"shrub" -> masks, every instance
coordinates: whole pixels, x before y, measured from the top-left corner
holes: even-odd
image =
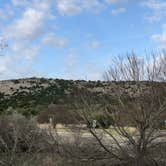
[[[48,110],[46,110],[39,112],[39,115],[38,113],[37,119],[38,123],[42,124],[43,123],[49,123],[49,115]]]
[[[52,118],[54,127],[59,123],[64,124],[72,124],[74,120],[71,113],[66,107],[62,105],[50,104],[47,109],[44,109],[46,110],[40,112],[37,118],[37,119],[39,123],[48,123],[50,118]]]
[[[15,113],[15,114],[0,117],[0,139],[0,152],[6,152],[6,153],[14,151],[14,153],[25,152],[31,152],[38,151],[42,150],[44,144],[43,144],[46,137],[46,133],[40,131],[37,126],[35,122],[35,120],[27,120],[26,118],[19,114]]]
[[[159,123],[159,128],[162,130],[166,130],[166,120],[161,120],[160,125]]]
[[[113,118],[109,117],[105,115],[103,114],[105,113],[99,112],[95,112],[92,116],[94,120],[96,120],[97,121],[96,128],[109,128],[110,125],[114,125],[114,121]],[[93,122],[90,123],[92,124],[88,124],[88,127],[92,127],[93,126]]]
[[[15,84],[19,84],[21,82],[18,80],[13,80],[11,81]]]

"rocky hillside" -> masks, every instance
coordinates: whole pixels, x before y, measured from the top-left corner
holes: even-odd
[[[84,87],[93,91],[95,91],[98,93],[102,93],[104,84],[100,82],[93,82],[67,80],[57,79],[34,78],[29,78],[27,79],[10,80],[4,81],[0,81],[0,113],[2,114],[14,109],[21,110],[22,113],[22,110],[25,114],[36,114],[41,108],[40,109],[37,107],[46,107],[50,104],[52,103],[57,104],[61,103],[66,104],[70,101],[71,103],[72,96],[74,92],[76,89],[80,89]],[[96,88],[96,90],[92,89]]]
[[[56,79],[34,78],[29,78],[27,79],[20,79],[14,80],[0,81],[0,114],[12,111],[17,109],[18,110],[27,116],[30,115],[36,114],[43,108],[48,107],[48,105],[52,103],[57,104],[67,104],[72,101],[75,90],[81,89],[85,89],[89,91],[93,94],[95,101],[100,102],[102,97],[108,95],[114,96],[115,91],[119,90],[124,95],[137,95],[137,90],[134,82],[112,82],[90,81],[79,80],[75,81],[71,80]],[[142,82],[142,87],[146,90],[148,90],[148,82]]]

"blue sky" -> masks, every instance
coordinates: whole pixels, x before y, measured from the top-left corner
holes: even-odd
[[[106,70],[112,59],[118,55],[123,55],[134,50],[139,56],[145,55],[145,51],[149,52],[153,49],[164,49],[166,46],[166,0],[0,0],[0,39],[1,43],[7,43],[8,47],[0,51],[0,79],[8,79],[28,77],[48,77],[70,79],[82,79],[95,80],[102,79],[103,72]]]

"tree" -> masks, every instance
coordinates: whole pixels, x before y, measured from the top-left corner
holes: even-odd
[[[3,166],[12,166],[33,165],[38,165],[38,164],[41,160],[42,159],[38,159],[39,154],[43,152],[47,152],[48,148],[49,148],[48,143],[50,140],[48,134],[44,130],[40,130],[37,126],[35,119],[33,119],[29,120],[22,116],[22,115],[15,113],[11,114],[13,115],[5,115],[0,117],[0,129],[1,127],[0,134],[0,165]]]
[[[89,128],[90,132],[100,145],[109,155],[109,159],[116,159],[120,164],[138,166],[158,165],[161,163],[166,164],[166,154],[166,150],[164,146],[166,146],[166,131],[160,131],[161,125],[166,117],[166,55],[164,51],[159,55],[153,54],[147,58],[138,56],[134,53],[129,54],[125,57],[117,57],[110,66],[108,70],[104,73],[104,77],[113,88],[112,92],[108,93],[107,99],[103,99],[103,104],[97,107],[109,118],[113,119],[115,125],[110,129],[102,128],[102,134],[104,134],[105,139],[100,136],[101,132],[100,133],[95,129]],[[93,117],[92,115],[95,109],[93,104],[91,102],[91,98],[87,91],[80,96],[79,104],[77,104],[78,112],[84,119],[88,125],[91,123]],[[116,103],[112,102],[112,96],[116,99]],[[130,131],[132,125],[133,132]]]

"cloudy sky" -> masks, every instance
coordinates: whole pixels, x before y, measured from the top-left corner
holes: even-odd
[[[112,58],[118,55],[124,54],[133,50],[141,56],[147,51],[151,51],[153,49],[162,49],[166,47],[166,0],[0,0],[0,37],[1,45],[5,45],[6,42],[8,46],[0,50],[0,79],[10,79],[15,78],[30,77],[34,76],[39,77],[47,77],[71,79],[89,79],[93,80],[102,79],[102,74],[108,66]]]

